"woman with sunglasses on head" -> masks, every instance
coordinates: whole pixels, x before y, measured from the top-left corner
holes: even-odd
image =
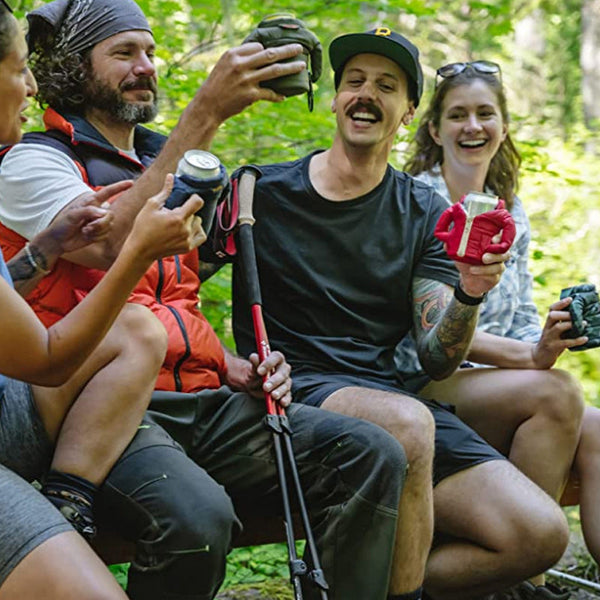
[[[405,168],[408,172],[432,186],[453,205],[470,191],[490,193],[503,198],[515,221],[517,233],[506,268],[499,283],[488,295],[481,308],[477,331],[469,356],[470,362],[443,381],[430,381],[419,365],[412,341],[407,337],[396,351],[396,363],[408,389],[423,396],[455,404],[457,414],[554,498],[560,499],[572,466],[580,482],[581,517],[586,543],[596,562],[600,560],[600,516],[596,499],[600,496],[600,435],[600,410],[585,407],[582,426],[583,399],[579,384],[567,373],[552,367],[565,349],[585,343],[588,338],[562,339],[562,334],[570,328],[569,297],[550,306],[544,327],[540,328],[537,310],[532,300],[532,279],[527,267],[530,226],[521,201],[516,195],[520,157],[508,133],[509,118],[499,65],[484,60],[469,63],[453,63],[438,69],[434,94],[420,124],[413,144],[414,148]],[[517,598],[543,598],[560,600],[569,596],[549,586],[535,586],[527,582],[520,586]]]
[[[173,212],[162,208],[173,180],[171,175],[161,193],[150,199],[138,216],[117,260],[98,284],[69,314],[46,330],[20,294],[27,295],[63,253],[73,251],[105,236],[111,223],[111,214],[103,201],[131,186],[130,181],[116,184],[91,195],[89,200],[57,218],[6,264],[0,254],[0,448],[0,600],[71,600],[127,599],[117,582],[65,516],[75,519],[86,499],[84,494],[99,485],[138,429],[166,350],[166,331],[145,307],[125,304],[132,289],[153,261],[165,255],[187,252],[205,240],[205,234],[191,216],[203,205],[197,195]],[[5,0],[0,0],[0,144],[13,144],[19,141],[28,97],[35,95],[36,83],[27,66],[27,46],[20,27]],[[28,482],[43,476],[52,459],[54,502],[72,511],[60,511]],[[89,447],[65,448],[60,439],[65,427],[85,428],[90,441]],[[102,386],[107,390],[104,407],[86,405],[85,390],[89,385]],[[71,462],[79,464],[81,471],[67,474],[61,470]],[[100,447],[93,447],[98,431],[103,435]],[[128,395],[124,398],[117,390],[127,386]],[[119,418],[108,420],[113,409]],[[85,497],[77,497],[81,487]],[[67,484],[75,483],[74,493]]]

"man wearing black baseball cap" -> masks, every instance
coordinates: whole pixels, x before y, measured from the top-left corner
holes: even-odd
[[[358,54],[370,53],[382,55],[392,60],[402,68],[408,77],[409,91],[409,97],[417,108],[423,89],[423,76],[419,58],[419,50],[408,39],[386,27],[378,27],[365,33],[358,33],[342,35],[333,40],[329,48],[329,53],[331,65],[334,71],[335,88],[338,89],[344,67],[350,58]]]
[[[432,379],[444,379],[461,364],[469,350],[482,296],[498,282],[509,254],[485,256],[485,266],[456,268],[432,233],[446,202],[432,189],[387,164],[399,128],[411,122],[424,85],[416,46],[384,25],[367,32],[344,35],[331,42],[329,56],[335,75],[336,92],[332,105],[338,126],[331,147],[292,162],[261,167],[262,175],[256,184],[253,228],[262,292],[263,312],[272,347],[284,352],[293,369],[293,391],[295,401],[370,420],[390,432],[404,446],[409,464],[400,505],[388,599],[415,600],[422,597],[422,584],[433,598],[475,598],[516,583],[551,564],[566,532],[563,515],[549,498],[494,449],[443,406],[409,394],[397,377],[393,356],[397,343],[412,331],[416,337],[421,362]],[[242,274],[234,267],[234,331],[239,352],[247,356],[254,348],[253,328]],[[435,529],[440,536],[430,554],[435,502]],[[463,296],[453,296],[453,289],[459,281]]]

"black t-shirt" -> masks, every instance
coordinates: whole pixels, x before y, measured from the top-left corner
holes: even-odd
[[[389,166],[380,184],[363,196],[348,201],[330,201],[319,195],[309,181],[308,168],[313,154],[297,161],[260,167],[263,175],[256,184],[254,203],[255,223],[253,229],[263,304],[263,312],[271,348],[283,352],[296,373],[317,372],[347,373],[388,381],[396,381],[393,358],[394,348],[412,326],[412,280],[417,276],[455,285],[457,272],[433,233],[436,222],[447,204],[432,188]],[[238,266],[234,266],[233,286],[234,333],[239,353],[246,356],[256,348],[251,316]]]

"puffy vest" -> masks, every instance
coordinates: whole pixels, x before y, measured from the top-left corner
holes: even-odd
[[[202,389],[219,387],[226,370],[223,348],[216,334],[198,307],[200,286],[198,251],[194,250],[186,254],[161,259],[152,264],[128,300],[146,306],[159,318],[167,330],[169,338],[168,351],[156,385],[157,390],[192,392]],[[118,151],[83,118],[69,115],[62,116],[52,109],[47,109],[44,115],[46,132],[26,133],[21,143],[45,144],[64,152],[75,162],[87,184],[94,189],[125,179],[136,179],[158,154],[166,138],[141,126],[135,127],[134,146],[140,158],[139,162]],[[47,327],[70,311],[100,280],[104,272],[80,266],[60,259],[51,273],[28,295],[27,300]],[[24,237],[0,224],[0,243],[7,261],[27,243]]]

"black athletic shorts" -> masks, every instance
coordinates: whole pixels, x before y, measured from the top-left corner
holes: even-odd
[[[424,400],[394,384],[346,374],[332,373],[299,373],[295,371],[293,375],[293,397],[295,401],[315,406],[321,406],[325,399],[338,390],[347,387],[358,387],[379,389],[412,397],[426,405],[432,413],[436,424],[434,466],[433,473],[434,485],[453,474],[481,463],[493,460],[507,460],[504,456],[491,446],[472,429],[459,419],[454,413],[452,405],[443,404],[433,400]]]

